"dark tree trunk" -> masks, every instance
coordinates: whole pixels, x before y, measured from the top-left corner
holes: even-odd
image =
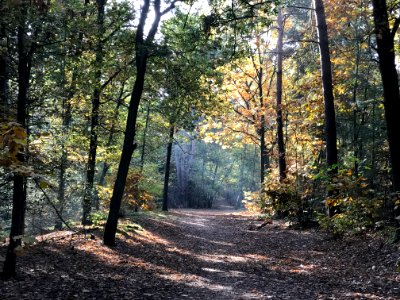
[[[358,114],[357,95],[358,85],[359,67],[361,52],[361,48],[360,43],[358,40],[357,42],[356,66],[355,73],[355,81],[353,89],[353,144],[354,166],[354,174],[357,178],[359,174],[359,140],[359,136],[358,131],[359,133],[357,118],[358,120]]]
[[[163,201],[162,210],[164,211],[168,211],[168,189],[169,185],[170,169],[172,153],[172,149],[174,133],[175,127],[171,124],[170,123],[169,138],[167,149],[167,154],[165,167],[164,186],[163,197]]]
[[[323,90],[324,102],[325,126],[326,157],[328,173],[332,178],[337,174],[338,170],[337,138],[336,125],[336,120],[334,102],[333,89],[332,72],[329,45],[329,41],[326,20],[324,5],[323,0],[314,0],[315,13],[317,21],[318,40],[319,44],[320,52],[321,70]],[[334,207],[328,205],[328,216],[334,216]]]
[[[66,176],[66,172],[68,161],[68,156],[67,151],[62,143],[61,148],[62,153],[60,163],[59,179],[58,194],[58,213],[62,216],[64,210],[65,204],[65,198]],[[54,228],[56,230],[62,230],[63,225],[62,220],[58,217],[56,217]]]
[[[373,11],[377,44],[379,59],[379,63],[383,87],[385,116],[387,125],[387,131],[392,171],[393,189],[396,192],[400,192],[400,134],[398,120],[398,116],[400,112],[400,96],[399,91],[398,76],[395,63],[394,39],[397,27],[391,30],[389,26],[386,0],[373,0]]]
[[[8,65],[8,54],[6,48],[2,47],[0,51],[0,121],[5,120],[7,116],[8,98],[8,82],[9,78]],[[0,45],[7,45],[7,38],[5,24],[0,20]],[[0,3],[0,7],[4,12],[4,10]]]
[[[260,174],[261,186],[264,182],[266,173],[268,171],[269,167],[269,159],[267,147],[265,141],[265,125],[260,129],[260,153],[261,157],[260,158],[260,170],[261,170]],[[262,119],[262,124],[265,124],[265,121],[263,116]]]
[[[90,137],[90,143],[87,167],[86,181],[85,192],[83,202],[82,224],[86,225],[90,223],[89,217],[93,200],[99,198],[95,197],[94,184],[95,171],[98,140],[98,135],[97,131],[99,123],[99,112],[101,92],[101,82],[103,58],[103,43],[102,39],[104,34],[104,30],[105,8],[106,0],[96,0],[98,12],[97,15],[97,25],[98,37],[96,48],[94,83],[94,88],[92,100],[91,122]],[[94,206],[98,206],[96,202]]]
[[[4,264],[2,276],[5,280],[16,275],[16,248],[21,245],[21,239],[24,232],[26,201],[26,178],[23,176],[18,174],[14,174],[13,185],[13,204],[10,237],[10,241],[7,249],[6,258]],[[31,57],[27,47],[26,18],[28,7],[27,1],[23,1],[21,4],[19,25],[17,31],[18,63],[18,82],[17,115],[17,121],[24,127],[26,127],[27,109],[30,72]],[[26,161],[24,155],[20,155],[18,159],[22,162]]]
[[[276,81],[276,102],[277,124],[277,137],[279,160],[278,158],[279,170],[279,176],[281,182],[286,178],[286,155],[284,141],[283,126],[282,103],[282,76],[283,54],[283,38],[284,28],[282,12],[281,9],[278,14],[278,30],[277,53],[277,70],[276,74],[277,78]]]
[[[150,0],[145,0],[141,9],[139,22],[136,33],[136,42],[135,44],[136,54],[135,58],[136,62],[136,77],[134,86],[132,92],[128,112],[123,147],[112,197],[110,203],[110,209],[104,233],[104,244],[110,246],[115,245],[115,235],[117,230],[118,216],[121,204],[130,163],[133,152],[136,147],[135,141],[136,129],[135,127],[136,123],[138,110],[144,86],[147,63],[149,55],[149,47],[153,41],[159,25],[162,14],[173,8],[176,1],[172,2],[168,9],[161,12],[161,5],[160,0],[155,0],[153,4],[155,13],[154,20],[146,39],[144,39],[144,28],[149,10],[150,4]]]
[[[269,168],[269,159],[267,147],[265,140],[266,124],[265,116],[263,113],[260,118],[260,127],[258,131],[260,139],[260,175],[261,189],[264,182],[266,173]],[[257,81],[259,97],[260,107],[264,109],[264,104],[263,81],[263,68],[261,67],[258,71],[258,77]],[[260,61],[261,63],[261,58]]]
[[[146,140],[148,127],[150,115],[150,101],[147,106],[146,117],[145,125],[143,133],[142,144],[141,154],[140,165],[140,171],[143,172],[145,157]]]

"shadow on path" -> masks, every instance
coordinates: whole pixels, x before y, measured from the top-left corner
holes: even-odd
[[[279,224],[269,225],[259,231],[249,231],[249,218],[243,214],[232,211],[216,210],[174,210],[165,217],[139,215],[134,218],[145,230],[120,234],[118,245],[114,249],[103,246],[99,237],[94,240],[78,237],[38,245],[21,257],[20,262],[23,271],[19,279],[0,284],[0,294],[7,295],[6,299],[300,299],[400,299],[400,277],[387,260],[388,255],[393,255],[393,250],[385,247],[371,249],[358,241],[327,241],[323,235],[314,231],[294,231],[285,229]]]

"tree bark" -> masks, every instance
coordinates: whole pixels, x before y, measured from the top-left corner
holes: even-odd
[[[276,102],[277,124],[277,134],[278,152],[279,156],[278,160],[279,170],[279,178],[282,182],[286,177],[286,154],[284,142],[283,125],[282,102],[282,83],[283,49],[283,42],[284,24],[283,20],[282,11],[279,9],[277,21],[278,29],[277,54],[276,89]]]
[[[333,88],[332,71],[329,46],[329,41],[326,20],[324,5],[323,0],[314,0],[315,13],[317,22],[318,39],[320,52],[321,71],[324,103],[325,125],[326,158],[329,176],[332,177],[336,176],[338,169],[337,139],[336,124],[336,119],[334,103]],[[328,216],[334,216],[334,207],[328,204]],[[328,192],[330,195],[332,192]]]
[[[260,127],[258,130],[260,141],[260,175],[261,189],[264,182],[266,173],[269,168],[269,159],[267,147],[265,140],[266,122],[264,113],[261,114],[260,121]],[[263,68],[261,67],[258,71],[258,77],[257,81],[259,97],[260,107],[264,109],[264,104],[263,81]]]
[[[0,121],[5,120],[7,116],[8,98],[8,79],[9,81],[8,62],[7,43],[6,26],[2,20],[0,22]],[[4,5],[0,5],[3,12],[5,11]]]
[[[148,14],[150,5],[150,0],[145,0],[141,9],[139,23],[137,27],[135,49],[136,54],[135,58],[136,64],[136,77],[128,110],[128,114],[122,151],[116,179],[111,200],[109,213],[105,228],[103,240],[105,245],[111,246],[115,245],[115,236],[117,229],[118,217],[131,158],[136,145],[134,142],[136,133],[136,123],[138,110],[144,86],[147,63],[149,55],[149,51],[148,47],[152,44],[160,22],[161,16],[174,7],[175,1],[173,1],[167,9],[161,12],[161,5],[160,0],[155,0],[153,4],[155,15],[154,20],[146,39],[144,39],[144,28]]]
[[[172,153],[172,149],[174,133],[175,128],[173,124],[170,124],[169,137],[167,149],[167,153],[165,169],[164,183],[163,200],[162,210],[164,211],[168,211],[168,190],[170,173],[170,169]]]
[[[384,96],[384,102],[385,116],[387,127],[387,133],[389,146],[392,171],[393,189],[396,192],[400,192],[400,134],[398,122],[398,115],[400,112],[400,96],[399,91],[398,76],[395,63],[395,58],[394,41],[395,31],[391,30],[389,25],[387,7],[385,0],[372,0],[374,19],[380,70],[382,80]]]
[[[102,37],[103,39],[104,31],[105,8],[106,0],[96,0],[97,6],[97,30],[98,32],[96,50],[94,84],[94,88],[92,100],[91,122],[90,137],[90,144],[88,157],[85,192],[83,202],[82,224],[86,225],[90,223],[89,217],[91,210],[93,199],[95,199],[94,182],[95,171],[98,140],[98,135],[97,130],[99,123],[99,114],[101,91],[101,82],[103,58],[104,54]]]
[[[140,163],[140,172],[143,172],[145,156],[146,140],[148,127],[150,116],[150,101],[147,105],[146,116],[145,126],[144,128],[142,142],[141,156]]]
[[[16,248],[21,245],[21,239],[24,232],[26,201],[26,177],[18,174],[14,174],[13,185],[13,201],[12,216],[10,236],[10,241],[7,250],[2,275],[3,279],[8,279],[16,275]],[[30,69],[31,59],[30,54],[27,48],[27,28],[26,19],[28,8],[28,4],[26,0],[21,2],[20,7],[19,22],[17,32],[18,69],[18,86],[17,109],[17,120],[24,128],[26,126],[28,95],[30,76]],[[19,160],[22,162],[26,161],[24,155],[19,155]]]

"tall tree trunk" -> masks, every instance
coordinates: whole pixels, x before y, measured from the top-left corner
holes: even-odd
[[[385,0],[372,0],[376,36],[380,70],[382,80],[384,96],[384,105],[388,139],[392,171],[393,189],[396,192],[400,192],[400,134],[398,122],[398,116],[400,112],[400,96],[399,91],[398,76],[395,61],[394,36],[398,28],[398,24],[391,30],[389,25],[387,7]]]
[[[144,28],[149,10],[150,4],[150,0],[144,0],[140,15],[139,22],[136,32],[136,41],[135,45],[136,77],[130,100],[126,125],[124,141],[116,180],[114,185],[113,194],[110,203],[110,209],[105,228],[103,240],[105,245],[111,246],[115,245],[115,236],[117,229],[118,217],[131,158],[136,145],[134,142],[136,133],[136,123],[138,110],[144,86],[147,63],[149,55],[149,51],[148,47],[151,46],[158,28],[162,15],[173,9],[176,1],[172,1],[169,7],[162,12],[160,0],[154,0],[153,5],[155,14],[152,26],[145,40],[144,37]]]
[[[357,39],[357,50],[356,59],[355,78],[355,82],[353,88],[353,145],[354,167],[354,174],[357,178],[359,174],[359,146],[358,141],[359,143],[358,124],[357,120],[358,118],[358,113],[357,96],[358,84],[359,68],[361,53],[361,48],[360,43]]]
[[[267,171],[269,168],[269,157],[267,148],[265,140],[265,125],[260,129],[260,175],[261,189],[265,180],[265,176]],[[263,118],[262,116],[262,123],[265,124],[264,116]]]
[[[277,53],[277,66],[276,77],[277,75],[276,84],[276,102],[277,124],[277,134],[278,152],[279,156],[278,160],[279,168],[279,177],[282,182],[286,177],[286,154],[285,150],[283,129],[282,98],[282,76],[283,54],[283,43],[284,25],[282,11],[280,8],[278,15],[277,21],[278,25],[278,30]]]
[[[13,203],[11,227],[9,244],[7,249],[6,258],[4,264],[2,276],[5,280],[16,275],[16,248],[21,245],[21,238],[24,233],[26,202],[26,178],[23,176],[18,174],[14,174],[13,185]],[[19,22],[17,31],[18,63],[18,81],[17,114],[17,121],[24,127],[26,127],[28,95],[29,87],[31,58],[30,56],[30,52],[27,48],[27,28],[26,20],[28,8],[28,2],[25,0],[20,3]],[[26,161],[24,155],[20,155],[18,159],[22,162]]]
[[[8,52],[6,46],[7,44],[6,25],[1,19],[0,22],[0,122],[5,120],[7,116],[8,98],[8,82],[9,78],[8,65]],[[0,8],[4,13],[5,9],[4,4],[1,1]]]
[[[168,211],[168,191],[170,172],[171,159],[172,153],[172,149],[174,133],[175,128],[173,124],[171,123],[170,122],[169,137],[167,149],[167,154],[165,167],[164,186],[163,197],[163,201],[162,210],[164,211]]]
[[[261,189],[264,182],[266,173],[269,168],[269,159],[267,147],[265,140],[266,124],[265,115],[263,112],[260,118],[260,127],[258,131],[260,139],[260,175]],[[263,69],[261,66],[258,72],[258,77],[257,82],[258,88],[260,107],[264,109],[264,104],[263,81]],[[261,58],[260,61],[261,63]]]
[[[314,0],[315,13],[317,22],[318,39],[320,52],[321,70],[323,90],[324,102],[325,126],[326,154],[326,158],[329,177],[334,177],[338,171],[337,137],[336,126],[336,120],[334,103],[333,88],[332,73],[327,26],[323,0]],[[328,204],[328,216],[334,216],[334,207]]]
[[[95,65],[94,84],[94,88],[92,100],[91,122],[90,137],[90,143],[87,167],[86,181],[85,192],[83,202],[82,224],[90,224],[89,217],[91,210],[93,200],[99,197],[95,197],[94,184],[95,171],[98,140],[98,135],[97,131],[99,123],[99,112],[101,92],[101,84],[102,68],[104,52],[103,47],[104,25],[106,0],[96,0],[98,13],[97,14],[97,30],[98,34],[97,39]]]
[[[143,131],[142,146],[141,152],[140,167],[140,172],[143,172],[145,156],[146,140],[148,127],[150,116],[150,101],[147,105],[146,116],[145,126]]]

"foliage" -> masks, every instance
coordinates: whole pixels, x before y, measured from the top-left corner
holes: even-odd
[[[97,226],[102,226],[104,225],[108,215],[106,211],[100,210],[98,211],[94,211],[90,213],[89,218],[90,221],[92,225]]]
[[[390,205],[387,198],[384,194],[377,193],[369,187],[368,179],[360,176],[355,178],[351,170],[340,170],[338,176],[334,178],[333,182],[329,188],[335,191],[335,194],[325,199],[325,203],[329,206],[333,206],[337,213],[331,218],[321,213],[318,219],[322,227],[330,231],[336,235],[342,235],[348,233],[359,233],[373,228],[378,221],[385,217],[385,206]]]
[[[27,145],[27,135],[26,131],[19,123],[15,122],[9,122],[5,123],[0,123],[0,166],[12,171],[15,173],[27,175],[31,174],[32,170],[25,165],[21,160],[21,158],[24,154],[25,149]]]
[[[128,174],[123,198],[122,210],[133,210],[137,211],[139,209],[146,210],[150,210],[155,208],[155,198],[148,191],[145,186],[146,179],[142,173],[136,170],[130,170]],[[112,195],[112,189],[108,186],[98,186],[98,191],[101,202],[103,207],[108,207],[110,199]],[[109,182],[113,182],[114,178],[110,177],[106,180]]]
[[[261,201],[260,192],[251,192],[245,191],[244,194],[244,198],[242,202],[245,208],[249,211],[253,213],[260,213],[271,214],[273,210],[268,209],[268,207],[264,206]]]
[[[306,213],[313,214],[307,208],[307,193],[299,193],[299,191],[296,187],[296,178],[290,175],[284,180],[279,182],[278,176],[267,176],[262,192],[262,206],[263,210],[272,210],[276,216],[283,217],[296,218],[301,223],[306,221],[302,219]]]
[[[312,11],[307,9],[310,1],[301,0],[281,1],[210,1],[209,11],[196,9],[197,4],[187,1],[191,6],[180,4],[160,24],[160,33],[150,45],[143,99],[137,113],[136,149],[129,164],[130,168],[123,201],[124,210],[153,209],[162,192],[166,142],[170,123],[176,128],[172,158],[170,188],[173,207],[209,208],[221,203],[239,208],[242,201],[248,210],[288,218],[304,223],[317,219],[322,227],[339,235],[375,228],[379,222],[396,226],[400,201],[391,191],[390,163],[382,96],[382,85],[374,51],[376,40],[372,37],[371,5],[365,0],[341,2],[325,0],[333,68],[332,72],[338,124],[339,175],[330,182],[325,163],[324,112],[316,31]],[[96,1],[30,1],[26,22],[26,43],[31,60],[27,109],[29,113],[25,127],[14,121],[18,100],[18,67],[19,57],[17,39],[20,16],[17,10],[22,1],[0,1],[0,110],[2,122],[0,126],[0,210],[3,228],[9,228],[12,210],[13,174],[26,176],[27,208],[26,228],[29,235],[52,227],[57,219],[52,206],[45,200],[39,187],[43,188],[66,221],[78,219],[81,211],[80,205],[85,187],[87,156],[92,129],[89,124],[94,90],[100,86],[101,101],[98,113],[96,173],[94,178],[95,192],[91,193],[94,202],[100,197],[102,207],[90,217],[94,223],[103,223],[114,184],[132,86],[137,76],[134,71],[136,26],[132,26],[139,13],[137,1],[106,1],[103,37],[98,36]],[[275,17],[278,7],[284,13],[283,111],[287,169],[288,178],[280,182],[277,171],[279,155],[276,144],[276,46],[277,34]],[[263,152],[269,157],[265,185],[260,186],[260,159]],[[391,27],[397,24],[398,5],[389,10]],[[104,51],[103,63],[98,67],[95,57],[100,45]],[[336,207],[336,214],[332,219],[325,216],[326,206]],[[33,183],[30,175],[40,174],[41,182],[38,186]],[[265,151],[260,151],[262,138],[265,143]]]

